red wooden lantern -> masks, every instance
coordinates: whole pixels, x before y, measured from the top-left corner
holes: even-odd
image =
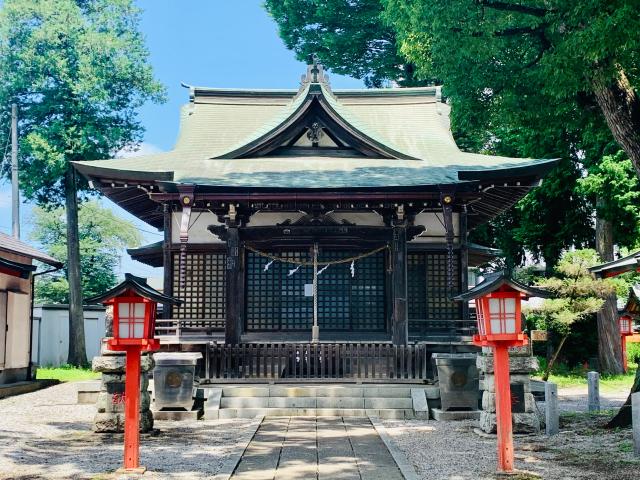
[[[627,314],[623,314],[623,315],[619,317],[619,322],[620,332],[621,336],[629,336],[634,334],[633,327],[633,320],[632,316]]]
[[[179,300],[164,295],[147,285],[145,279],[126,274],[124,282],[102,295],[87,300],[87,303],[100,303],[113,306],[113,337],[106,342],[111,351],[126,351],[125,400],[124,463],[123,473],[142,473],[146,470],[139,465],[139,427],[141,352],[157,350],[160,346],[159,341],[154,338],[157,303],[172,304],[180,304]]]
[[[142,296],[136,292],[131,290],[127,290],[121,296],[117,296],[103,303],[113,305],[113,338],[109,343],[110,348],[115,349],[129,345],[149,345],[155,342],[153,338],[155,327],[155,322],[157,307],[156,302]]]
[[[628,314],[624,314],[619,317],[619,326],[621,338],[621,346],[622,362],[623,370],[626,374],[628,370],[627,348],[626,343],[626,337],[634,334],[633,327],[633,317]]]
[[[489,292],[482,296],[475,298],[478,333],[474,338],[474,343],[480,346],[493,346],[497,342],[508,342],[510,346],[517,345],[523,345],[527,343],[527,339],[522,330],[521,311],[521,300],[528,298],[528,294],[512,287],[507,284],[503,284],[494,291]]]
[[[521,311],[521,301],[531,296],[548,297],[547,292],[526,286],[512,279],[504,271],[486,276],[485,280],[466,293],[459,295],[455,300],[466,301],[475,300],[476,308],[478,334],[474,336],[474,343],[478,346],[494,348],[494,368],[496,396],[497,445],[498,453],[498,470],[502,472],[512,472],[514,460],[513,446],[509,360],[508,347],[527,345],[528,339],[522,330]]]

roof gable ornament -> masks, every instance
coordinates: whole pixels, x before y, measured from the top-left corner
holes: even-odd
[[[307,70],[306,74],[302,75],[301,80],[301,88],[305,87],[309,84],[323,84],[327,87],[329,87],[329,76],[325,73],[323,65],[319,61],[318,57],[315,53],[308,56],[308,61]]]

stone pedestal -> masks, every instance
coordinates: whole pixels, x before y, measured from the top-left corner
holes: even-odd
[[[536,433],[540,431],[540,420],[538,416],[534,397],[531,392],[530,373],[538,370],[538,363],[537,358],[531,356],[529,347],[525,347],[521,349],[510,349],[510,373],[512,404],[513,433]],[[482,410],[480,416],[480,429],[487,433],[496,433],[496,415],[494,366],[492,350],[488,348],[483,348],[483,353],[478,355],[476,363],[480,373],[484,375],[484,380],[481,384],[482,396]]]
[[[102,372],[101,388],[96,402],[97,412],[94,418],[93,428],[94,432],[124,432],[124,424],[125,356],[124,352],[112,352],[106,348],[106,339],[102,339],[101,356],[94,357],[92,364],[93,371]],[[150,431],[153,427],[153,415],[150,409],[150,395],[148,391],[148,373],[154,366],[152,355],[144,354],[141,362],[140,395],[140,432]]]

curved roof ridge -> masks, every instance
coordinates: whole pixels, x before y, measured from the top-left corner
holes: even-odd
[[[309,97],[317,91],[326,102],[327,106],[320,104],[324,108],[329,108],[357,134],[363,136],[365,140],[372,142],[376,149],[385,151],[395,158],[416,159],[412,155],[395,145],[389,139],[382,137],[350,112],[340,102],[325,83],[308,83],[302,87],[298,93],[284,109],[267,123],[225,151],[209,158],[236,158],[236,156],[242,156],[249,147],[253,149],[277,133],[288,128],[287,122],[304,113],[305,103],[310,107]]]

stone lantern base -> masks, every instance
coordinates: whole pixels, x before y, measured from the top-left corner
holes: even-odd
[[[93,358],[92,367],[93,371],[102,373],[101,387],[96,404],[97,412],[94,418],[93,427],[94,432],[124,432],[124,414],[125,362],[125,352],[112,352],[106,348],[106,339],[102,340],[101,355]],[[140,432],[150,431],[153,427],[153,415],[150,409],[150,395],[148,391],[148,373],[154,366],[152,356],[148,354],[143,354],[141,361],[140,396]]]
[[[529,346],[521,349],[510,349],[510,375],[512,403],[513,433],[536,433],[540,431],[540,419],[538,415],[534,398],[531,392],[530,373],[538,370],[538,361],[536,357],[531,356]],[[477,356],[476,364],[481,374],[484,374],[484,380],[481,384],[482,396],[482,410],[480,414],[480,429],[487,433],[496,433],[496,415],[494,361],[492,350],[488,348],[483,348],[483,353]]]

